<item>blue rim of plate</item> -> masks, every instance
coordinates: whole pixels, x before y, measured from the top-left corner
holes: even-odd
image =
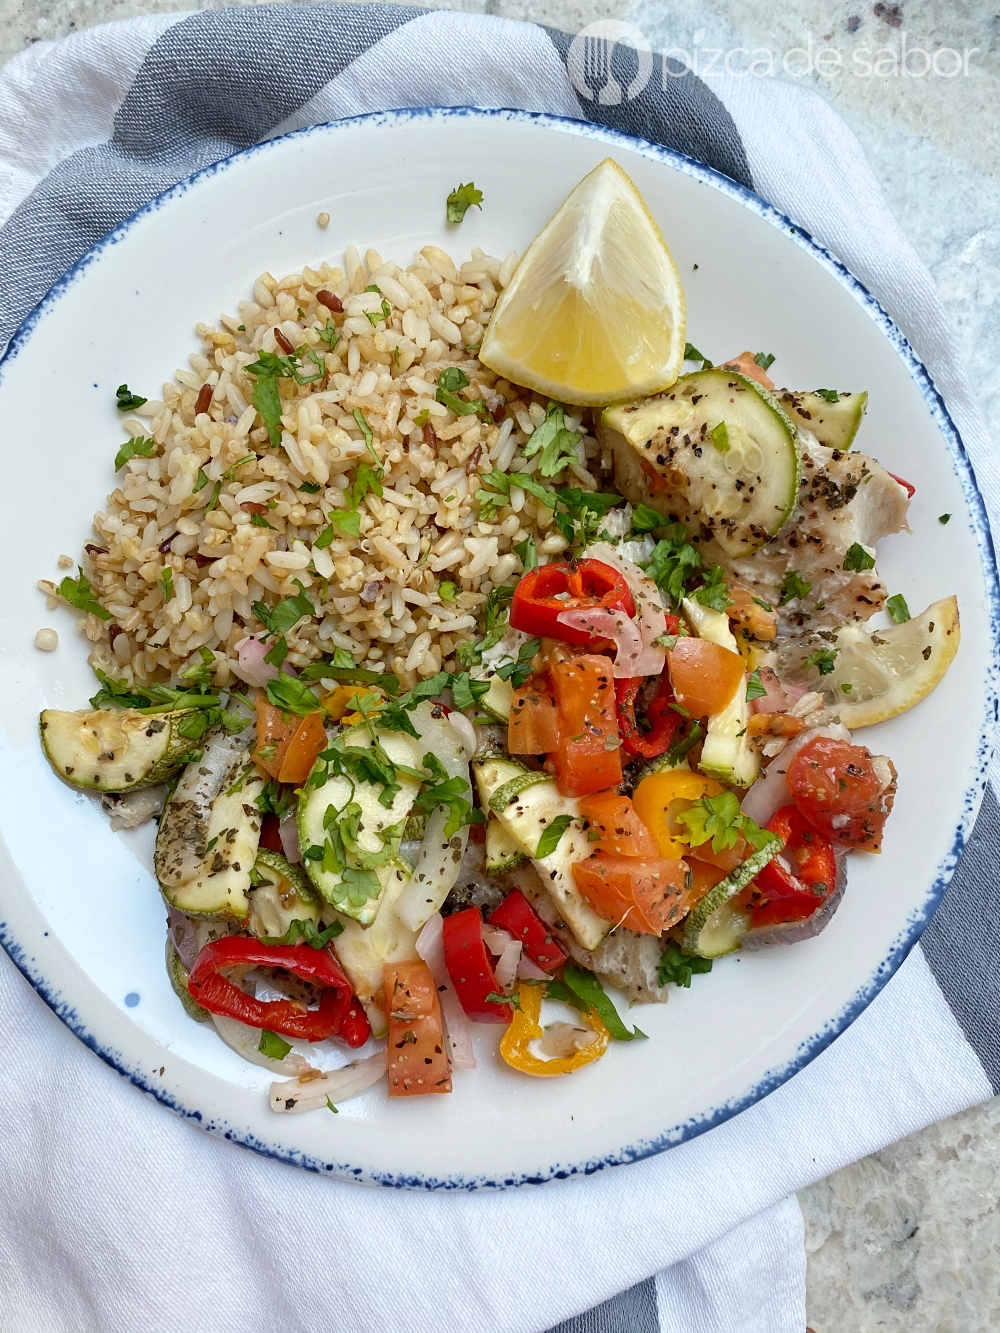
[[[0,361],[0,381],[6,364],[14,359],[38,322],[105,249],[122,241],[135,223],[201,182],[279,143],[342,130],[361,124],[391,126],[402,121],[463,119],[506,120],[540,126],[624,148],[672,168],[732,198],[781,231],[837,279],[872,319],[904,362],[952,456],[979,546],[989,607],[993,652],[989,673],[985,714],[979,732],[977,777],[965,792],[963,817],[922,907],[912,914],[878,967],[840,1012],[798,1048],[793,1057],[761,1078],[749,1091],[661,1133],[597,1158],[574,1164],[556,1163],[543,1172],[490,1179],[483,1177],[430,1177],[377,1173],[348,1163],[321,1159],[277,1145],[185,1105],[117,1051],[104,1045],[44,977],[34,973],[24,949],[12,936],[6,922],[0,922],[0,944],[38,994],[81,1041],[122,1076],[182,1117],[193,1120],[209,1133],[285,1163],[337,1178],[394,1188],[461,1191],[534,1185],[581,1176],[651,1157],[718,1126],[763,1099],[817,1057],[864,1011],[897,970],[921,935],[941,899],[960,858],[981,801],[994,742],[1000,674],[1000,583],[986,508],[961,436],[927,369],[881,304],[841,261],[781,211],[732,179],[674,149],[608,128],[547,113],[468,107],[421,107],[378,112],[306,127],[252,146],[199,170],[148,202],[102,238],[60,277],[13,335]]]

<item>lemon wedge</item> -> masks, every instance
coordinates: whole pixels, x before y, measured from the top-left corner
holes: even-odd
[[[851,729],[867,726],[901,714],[925,698],[943,678],[955,656],[961,639],[957,599],[953,596],[933,603],[923,614],[891,628],[872,631],[862,626],[846,626],[838,632],[834,646],[838,649],[832,673],[822,677],[820,686],[833,706],[839,707],[842,722]]]
[[[633,182],[610,157],[576,185],[561,207],[526,249],[497,305],[480,349],[480,360],[503,377],[569,404],[602,405],[661,392],[676,381],[683,361],[686,323],[685,302],[678,271],[659,230]]]

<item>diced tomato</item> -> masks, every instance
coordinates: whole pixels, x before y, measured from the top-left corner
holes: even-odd
[[[711,840],[686,850],[685,857],[721,869],[725,875],[742,863],[752,853],[744,837],[740,833],[734,846],[721,849],[717,852],[713,850]]]
[[[688,637],[679,639],[674,648],[667,653],[670,678],[677,701],[695,718],[714,715],[722,710],[731,702],[744,677],[744,664],[740,655],[707,640]]]
[[[804,920],[813,915],[820,906],[835,890],[837,875],[836,857],[830,841],[808,823],[796,806],[790,805],[779,809],[768,823],[767,828],[781,837],[786,845],[783,852],[765,865],[751,884],[740,895],[736,905],[749,912],[753,928]]]
[[[301,717],[285,713],[271,704],[264,696],[258,696],[254,703],[257,712],[256,743],[252,755],[254,762],[272,777],[284,783],[299,784],[305,781],[315,762],[317,755],[326,747],[327,741],[324,725],[324,713],[320,708]]]
[[[691,910],[708,892],[712,888],[724,878],[728,872],[723,869],[705,862],[692,859],[689,863],[689,869],[692,881],[688,896]]]
[[[617,856],[598,850],[585,860],[572,866],[573,876],[580,893],[600,916],[638,933],[658,935],[681,919],[689,909],[689,872],[685,861],[654,857]]]
[[[552,695],[535,680],[530,680],[515,691],[510,712],[508,738],[508,752],[512,754],[540,755],[555,752],[559,742],[558,713],[556,703]]]
[[[646,459],[641,459],[641,465],[648,481],[648,493],[650,497],[654,497],[670,489],[668,480]]]
[[[631,799],[613,792],[603,792],[579,798],[579,809],[589,825],[588,839],[597,844],[596,850],[623,856],[655,858],[659,856],[656,839],[635,811]]]
[[[796,806],[812,826],[837,844],[873,852],[880,851],[885,821],[891,811],[896,785],[895,768],[887,761],[892,780],[885,789],[867,748],[836,739],[816,737],[797,753],[788,768],[787,782]]]
[[[387,1017],[388,1096],[401,1097],[435,1093],[450,1093],[452,1089],[450,1062],[447,1054],[439,996],[430,969],[420,960],[385,964],[384,970]]]
[[[554,754],[557,782],[561,794],[575,797],[615,787],[622,781],[619,734],[616,715],[613,669],[609,658],[599,655],[583,655],[568,662],[555,664],[551,670],[552,686],[558,709],[559,742]]]
[[[316,710],[300,718],[279,753],[280,766],[277,775],[278,780],[283,783],[298,785],[304,782],[313,768],[318,755],[327,745],[323,711]]]

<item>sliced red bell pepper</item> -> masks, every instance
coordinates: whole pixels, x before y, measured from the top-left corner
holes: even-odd
[[[797,874],[790,873],[777,857],[767,864],[753,881],[747,903],[753,928],[802,920],[812,915],[835,888],[837,873],[836,859],[831,843],[809,824],[793,804],[779,809],[767,824],[767,829],[781,836],[797,867]]]
[[[356,1049],[364,1045],[371,1035],[370,1023],[364,1008],[361,1002],[356,995],[352,994],[349,1008],[340,1028],[334,1035],[335,1039],[342,1042],[352,1049]]]
[[[315,949],[307,945],[266,945],[255,938],[244,936],[227,936],[206,945],[199,954],[191,971],[188,986],[189,992],[200,1005],[211,1012],[235,1019],[250,1026],[269,1030],[284,1036],[317,1042],[339,1033],[349,1015],[353,998],[351,986],[333,955],[326,949]],[[224,968],[249,966],[277,967],[322,989],[319,1008],[312,1010],[293,1000],[261,1001],[248,994],[221,973]]]
[[[473,906],[445,917],[443,921],[443,943],[446,966],[459,1000],[468,1017],[474,1021],[510,1024],[514,1010],[510,1004],[492,1001],[487,997],[500,994],[489,953],[482,938],[482,924],[479,909]]]
[[[523,952],[543,970],[552,971],[566,961],[567,956],[553,938],[549,929],[542,921],[520,891],[515,889],[490,913],[489,922],[509,932],[514,938],[522,943]]]
[[[896,482],[905,488],[910,499],[915,493],[915,486],[897,475],[890,472],[887,474],[895,480]]]
[[[645,677],[615,679],[616,709],[623,747],[627,753],[650,759],[665,753],[671,743],[681,717],[670,705],[676,701],[669,672],[664,668],[656,694],[647,707],[647,717],[651,728],[645,732],[638,726],[635,715],[635,703],[639,690],[644,683]],[[677,634],[679,630],[677,617],[666,615],[666,634]]]
[[[557,623],[559,615],[570,610],[593,610],[599,608],[622,611],[630,617],[635,617],[634,599],[626,580],[618,570],[598,560],[584,559],[578,561],[550,563],[524,575],[514,591],[510,614],[510,626],[529,634],[590,646],[599,640],[585,629],[578,629]]]

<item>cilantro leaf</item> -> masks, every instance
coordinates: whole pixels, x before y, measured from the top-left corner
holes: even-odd
[[[819,649],[803,661],[803,667],[816,666],[821,676],[833,673],[836,658],[838,653],[838,649]]]
[[[279,669],[287,657],[289,649],[284,635],[279,635],[275,640],[270,650],[265,654],[264,659],[266,663]]]
[[[381,476],[381,463],[374,447],[372,430],[364,415],[360,409],[356,408],[353,411],[353,417],[360,428],[365,441],[366,448],[379,469],[379,476]],[[376,493],[380,495],[382,491]]]
[[[745,700],[750,702],[758,698],[766,697],[767,691],[761,682],[760,668],[758,666],[750,675],[747,682]]]
[[[577,446],[582,436],[565,428],[564,406],[555,400],[549,400],[543,423],[537,427],[525,444],[523,450],[525,458],[529,459],[540,453],[539,474],[544,477],[553,477],[563,471],[569,463],[578,460]]]
[[[868,552],[860,543],[854,542],[845,554],[843,565],[844,571],[866,571],[875,567],[875,557]]]
[[[268,681],[266,688],[266,695],[270,703],[282,710],[302,716],[321,709],[322,705],[317,697],[308,686],[297,678],[283,673],[277,679]]]
[[[470,381],[459,366],[448,366],[441,372],[438,382],[438,387],[450,393],[456,393],[463,388],[468,387]]]
[[[950,513],[946,513],[939,516],[938,520],[940,524],[945,525],[950,521],[951,515]]]
[[[259,528],[265,528],[273,531],[277,531],[271,523],[262,515],[252,511],[250,518],[251,526]]]
[[[444,602],[453,602],[456,597],[456,586],[453,582],[447,581],[443,581],[438,586],[438,591],[440,599]]]
[[[79,577],[75,580],[67,576],[59,583],[58,594],[73,607],[82,611],[93,614],[104,620],[112,620],[112,615],[96,599],[89,581],[78,565]]]
[[[116,389],[117,409],[122,412],[132,411],[146,403],[147,399],[131,392],[127,385],[123,383]]]
[[[281,419],[283,407],[276,379],[273,375],[260,372],[251,395],[251,401],[265,425],[271,447],[278,448],[281,443]],[[258,374],[252,366],[247,366],[247,373]]]
[[[471,181],[467,184],[460,184],[447,196],[446,203],[447,221],[451,223],[461,223],[470,207],[482,208],[483,192],[475,187]]]
[[[490,684],[489,680],[474,680],[465,672],[451,674],[451,687],[453,702],[456,709],[460,711],[464,711],[473,706],[475,702],[489,692]]]
[[[640,533],[650,532],[659,527],[667,526],[667,521],[664,516],[650,506],[640,503],[635,508],[632,516],[631,525],[632,531]]]
[[[850,694],[853,689],[853,685],[850,683],[842,683],[840,689],[845,694]]]
[[[838,391],[826,389],[818,389],[814,390],[815,394],[829,403],[836,403],[840,400]]]
[[[911,616],[905,599],[902,594],[897,594],[887,599],[885,606],[891,618],[897,625],[910,620]]]
[[[523,542],[516,543],[513,548],[521,561],[524,574],[538,568],[537,548],[533,537],[529,535]]]
[[[676,767],[687,755],[696,744],[704,738],[704,732],[699,722],[695,722],[686,737],[679,738],[670,745],[666,757],[669,767]]]
[[[339,332],[331,319],[327,318],[326,324],[324,328],[318,331],[318,335],[322,342],[326,344],[327,348],[331,351],[335,349],[339,341],[340,336]]]
[[[777,835],[761,829],[750,817],[743,814],[736,796],[731,791],[723,791],[717,795],[701,797],[687,810],[677,816],[677,821],[686,827],[687,833],[678,837],[692,847],[698,847],[711,840],[712,850],[716,853],[735,846],[741,834],[751,846],[759,850],[770,842],[777,840]]]
[[[162,589],[165,603],[170,601],[174,595],[173,582],[173,572],[171,567],[167,566],[162,570],[157,582]]]
[[[568,814],[562,814],[555,817],[552,821],[543,831],[539,839],[535,855],[535,859],[542,860],[556,850],[563,835],[573,821],[573,817]]]
[[[280,602],[271,610],[263,602],[253,602],[252,607],[253,613],[271,634],[276,635],[287,633],[303,616],[315,616],[316,612],[313,603],[306,593],[300,581],[296,580],[301,592]]]
[[[811,583],[802,579],[797,571],[788,571],[784,576],[781,589],[781,595],[778,606],[782,606],[794,599],[806,597],[812,588]]]
[[[518,689],[528,680],[532,673],[532,661],[541,648],[541,638],[531,638],[519,650],[517,660],[505,663],[497,668],[496,675],[501,679],[509,682],[514,689]]]
[[[775,359],[774,355],[762,352],[757,352],[754,357],[754,363],[758,366],[767,371],[773,363]]]
[[[708,973],[712,970],[713,960],[685,952],[677,942],[670,941],[661,957],[657,972],[658,983],[661,987],[671,983],[690,989],[692,975]]]
[[[687,540],[687,529],[677,522],[671,529],[667,538],[658,541],[649,560],[642,567],[669,598],[672,605],[677,606],[686,594],[688,583],[701,567],[702,563],[700,554]]]
[[[279,1035],[264,1028],[261,1033],[258,1050],[268,1058],[280,1061],[292,1050],[292,1046]]]
[[[297,489],[301,492],[309,494],[318,494],[322,489],[320,485],[314,482],[305,481]]]
[[[725,581],[725,573],[721,566],[714,566],[707,576],[705,583],[691,594],[692,599],[709,608],[722,612],[726,611],[734,603],[729,595],[727,585]]]
[[[114,471],[119,472],[132,457],[152,457],[155,453],[156,445],[152,438],[139,436],[131,438],[120,447],[114,461]]]
[[[712,367],[713,363],[701,353],[689,342],[685,343],[684,360],[697,361],[702,361],[702,369],[707,369]]]
[[[611,1000],[606,994],[601,983],[595,975],[582,969],[571,963],[567,963],[563,970],[563,982],[589,1006],[596,1011],[613,1039],[627,1041],[647,1036],[636,1027],[632,1032],[624,1024]]]

